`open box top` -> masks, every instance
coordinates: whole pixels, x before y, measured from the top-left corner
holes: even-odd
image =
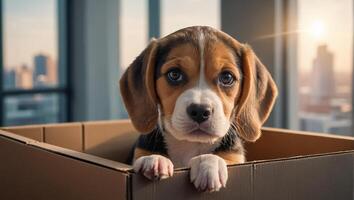
[[[354,138],[269,128],[264,128],[262,137],[255,143],[246,143],[247,163],[237,165],[228,166],[229,176],[227,188],[215,193],[201,193],[195,190],[188,178],[188,169],[176,169],[173,177],[162,181],[152,182],[133,172],[131,166],[123,163],[128,159],[131,148],[139,135],[128,120],[115,121],[90,122],[14,127],[4,128],[0,133],[0,161],[5,164],[0,165],[0,182],[0,186],[5,192],[0,193],[0,198],[23,197],[39,199],[161,199],[167,198],[172,199],[223,199],[227,198],[238,199],[286,199],[290,197],[294,199],[353,199],[354,194],[353,190],[354,174],[353,170],[354,156]]]

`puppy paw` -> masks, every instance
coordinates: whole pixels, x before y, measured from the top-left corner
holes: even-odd
[[[221,187],[226,187],[226,183],[228,178],[227,166],[225,160],[220,157],[216,155],[210,154],[206,154],[198,156],[191,159],[189,165],[191,169],[190,174],[190,180],[198,190],[211,192],[215,191],[219,191]]]
[[[138,173],[142,173],[145,177],[151,180],[158,180],[167,178],[172,176],[174,167],[173,164],[170,159],[160,155],[150,155],[148,156],[143,156],[139,158],[134,162],[133,167],[134,171]]]

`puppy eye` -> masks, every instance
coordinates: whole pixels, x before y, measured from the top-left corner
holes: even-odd
[[[226,71],[222,72],[219,76],[219,82],[222,86],[227,87],[229,87],[233,85],[235,81],[235,78],[232,73],[228,72],[229,71]]]
[[[182,71],[177,68],[174,68],[167,72],[167,78],[169,82],[173,84],[177,84],[181,83],[184,79],[184,76]]]

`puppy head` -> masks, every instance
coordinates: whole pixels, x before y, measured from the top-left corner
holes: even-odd
[[[189,27],[176,32],[161,39],[152,41],[149,45],[136,59],[129,67],[123,76],[120,82],[121,91],[125,105],[136,129],[141,132],[147,133],[154,129],[159,121],[159,126],[177,139],[198,142],[212,143],[225,136],[231,127],[245,140],[254,141],[259,138],[261,126],[267,118],[273,106],[277,92],[275,84],[267,70],[247,45],[243,45],[224,33],[209,27]]]

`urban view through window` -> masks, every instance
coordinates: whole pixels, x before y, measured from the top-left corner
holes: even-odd
[[[58,86],[58,66],[57,62],[58,34],[58,30],[57,0],[3,0],[3,27],[4,55],[3,86],[5,90],[28,90],[42,88],[52,88]],[[5,99],[5,108],[4,125],[28,124],[54,122],[58,121],[60,94],[32,94],[24,95],[24,94],[8,96]]]
[[[340,1],[332,0],[314,0],[312,1],[298,0],[298,25],[299,29],[298,42],[298,85],[298,95],[300,111],[299,114],[299,123],[300,129],[310,131],[334,133],[345,135],[351,135],[351,115],[352,109],[351,102],[352,72],[353,64],[352,60],[353,54],[352,46],[353,42],[353,10],[352,0],[344,0]]]
[[[352,44],[353,40],[353,0],[314,0],[310,1],[298,0],[297,62],[298,70],[298,85],[291,89],[297,92],[299,109],[298,118],[299,129],[303,130],[351,135],[351,115],[352,111],[351,100],[351,81],[353,64],[352,60],[353,54]],[[59,86],[58,67],[58,15],[57,0],[3,0],[4,80],[3,87],[7,90],[21,89],[28,90],[42,88],[54,88]],[[32,94],[8,95],[5,99],[5,108],[4,125],[28,124],[54,122],[60,121],[60,112],[63,99],[63,95],[55,93],[51,94]],[[163,1],[161,3],[161,35],[163,36],[180,28],[193,25],[207,25],[220,28],[220,0],[210,0],[206,2],[199,0],[190,2],[190,7],[186,10],[184,1]],[[122,4],[120,50],[121,65],[124,70],[139,52],[145,47],[148,41],[147,30],[147,2],[143,4],[137,0],[130,1],[124,0]],[[132,36],[137,39],[131,41]],[[199,9],[202,4],[203,9]]]

